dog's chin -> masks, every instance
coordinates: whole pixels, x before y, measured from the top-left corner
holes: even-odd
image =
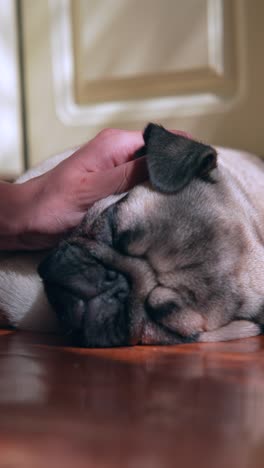
[[[196,342],[197,340],[197,335],[195,334],[188,336],[183,336],[176,332],[170,330],[165,327],[159,325],[151,321],[146,323],[143,330],[141,338],[138,344],[143,345],[169,345],[189,343]]]

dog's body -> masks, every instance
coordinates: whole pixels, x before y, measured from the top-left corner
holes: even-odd
[[[217,168],[215,149],[171,133],[150,123],[144,134],[151,181],[133,189],[130,193],[114,196],[96,203],[73,234],[43,261],[39,271],[44,280],[46,295],[41,280],[37,273],[37,265],[44,259],[45,253],[3,253],[1,258],[0,279],[0,325],[46,331],[57,330],[57,320],[45,294],[68,330],[76,332],[81,344],[88,346],[107,346],[139,343],[146,344],[169,344],[190,341],[219,341],[261,334],[264,318],[264,221],[264,163],[248,153],[219,148]],[[71,153],[67,153],[37,170],[24,175],[23,180],[43,172]]]

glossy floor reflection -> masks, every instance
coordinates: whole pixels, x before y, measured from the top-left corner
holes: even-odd
[[[0,467],[39,468],[55,467],[96,468],[164,468],[168,467],[237,468],[261,468],[264,462],[264,336],[228,343],[189,345],[170,347],[141,347],[106,350],[90,350],[69,348],[63,340],[55,337],[2,331],[0,338]]]

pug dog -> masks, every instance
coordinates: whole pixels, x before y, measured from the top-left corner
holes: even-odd
[[[0,297],[1,325],[11,325],[19,328],[53,330],[58,327],[73,336],[76,343],[89,347],[103,347],[141,344],[164,345],[192,342],[208,342],[229,340],[257,335],[262,332],[264,321],[264,163],[257,157],[244,152],[210,146],[170,132],[161,126],[150,123],[143,133],[145,145],[136,156],[146,155],[150,180],[134,188],[128,193],[109,197],[94,204],[78,227],[43,259],[43,253],[9,254],[2,258],[0,276]]]

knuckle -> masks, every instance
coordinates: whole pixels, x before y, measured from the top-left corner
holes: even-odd
[[[107,138],[114,136],[120,133],[120,130],[113,128],[104,128],[98,133],[98,137],[100,137],[104,139]]]

